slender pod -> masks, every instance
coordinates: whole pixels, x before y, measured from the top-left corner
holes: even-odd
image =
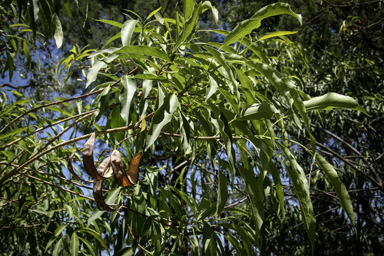
[[[102,186],[103,180],[99,179],[101,180],[95,180],[94,183],[93,189],[93,193],[95,200],[97,203],[98,207],[99,207],[102,209],[109,211],[115,211],[107,205],[103,197],[102,192]]]
[[[84,144],[83,151],[83,157],[84,167],[89,176],[93,177],[95,179],[99,179],[97,180],[103,179],[103,177],[99,175],[94,164],[93,156],[93,152],[95,140],[95,133],[92,133],[92,134],[88,141]]]
[[[74,151],[69,157],[68,160],[68,169],[71,174],[77,179],[83,182],[87,183],[91,183],[95,182],[93,180],[91,181],[87,181],[79,177],[75,171],[73,170],[72,163],[72,159],[75,153]]]

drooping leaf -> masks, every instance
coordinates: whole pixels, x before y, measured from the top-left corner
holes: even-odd
[[[291,166],[286,166],[289,175],[293,185],[293,189],[299,201],[303,219],[309,238],[313,252],[315,244],[315,235],[316,221],[309,190],[308,182],[304,173],[301,167],[291,153],[287,147],[283,145],[278,142],[276,142],[288,160]]]
[[[130,45],[131,43],[131,39],[137,23],[139,21],[137,20],[127,20],[123,25],[121,31],[121,35],[122,45],[125,46]]]
[[[120,93],[119,100],[121,104],[121,116],[125,121],[125,125],[129,125],[132,119],[132,115],[134,106],[134,101],[137,95],[137,87],[135,79],[127,75],[124,75],[121,80],[121,81],[123,85],[123,91]]]
[[[194,9],[195,1],[193,0],[185,0],[184,3],[184,19],[186,20],[190,18],[192,14]]]
[[[360,111],[368,116],[369,116],[365,109],[358,104],[354,99],[350,97],[331,92],[321,96],[312,98],[312,99],[303,102],[307,111],[318,110],[329,110],[335,108],[346,108]]]
[[[55,27],[55,31],[54,36],[56,43],[57,48],[60,48],[62,46],[63,40],[63,32],[62,28],[61,23],[56,13],[53,16],[54,23]]]
[[[114,53],[138,53],[158,58],[165,60],[170,61],[168,54],[161,50],[157,48],[143,45],[126,45],[128,46],[123,46],[123,47],[115,51]]]
[[[270,119],[275,112],[277,111],[274,107],[274,106],[266,102],[260,103],[262,104],[255,103],[242,109],[241,109],[240,113],[235,116],[235,120],[253,120]]]
[[[337,173],[331,164],[328,163],[320,154],[316,154],[316,160],[327,176],[327,177],[331,182],[336,192],[338,198],[342,207],[347,214],[353,226],[355,226],[355,218],[353,208],[349,194],[345,186],[340,179]]]
[[[93,82],[97,79],[98,71],[99,73],[100,69],[107,67],[107,64],[105,62],[101,61],[96,61],[90,70],[88,71],[87,78],[86,88]]]
[[[228,197],[228,191],[227,186],[228,182],[226,177],[224,173],[221,171],[219,171],[218,174],[218,191],[217,195],[216,214],[219,216],[223,210],[226,204]]]
[[[249,19],[241,22],[230,32],[224,41],[224,45],[228,45],[233,43],[237,41],[246,35],[250,33],[255,29],[259,28],[263,19],[268,17],[286,14],[290,15],[298,19],[301,24],[302,22],[301,15],[294,13],[290,8],[289,4],[283,3],[274,3],[276,4],[271,4],[261,9],[257,12]]]
[[[209,87],[207,87],[206,92],[205,100],[207,101],[217,90],[218,86],[217,82],[210,76],[209,77]]]
[[[76,232],[73,232],[71,237],[70,246],[70,252],[71,256],[76,256],[78,255],[79,247],[79,240]]]
[[[116,199],[121,189],[121,187],[117,187],[119,188],[109,190],[106,194],[105,204],[112,204]],[[105,211],[104,210],[100,210],[97,206],[93,211],[88,220],[87,225],[88,226],[95,220],[99,218]]]
[[[150,125],[148,133],[146,140],[146,146],[145,151],[152,146],[152,145],[158,137],[162,129],[165,125],[171,121],[174,112],[177,108],[178,104],[178,99],[176,95],[174,94],[168,94],[165,98],[163,103],[158,110],[156,110],[150,123]]]

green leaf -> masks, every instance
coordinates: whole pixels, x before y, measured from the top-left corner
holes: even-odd
[[[121,28],[123,27],[123,24],[115,21],[109,20],[97,20],[97,21],[105,23],[116,27]]]
[[[264,196],[259,194],[258,184],[255,176],[252,170],[249,170],[240,165],[238,165],[238,169],[245,183],[246,187],[246,189],[248,193],[255,222],[256,233],[257,233],[261,240],[264,237],[260,236],[264,219],[264,208],[261,197]]]
[[[45,248],[45,252],[44,250],[45,253],[48,249],[53,243],[57,238],[58,236],[62,234],[62,231],[68,226],[66,225],[62,225],[58,227],[54,232],[53,236],[51,236]],[[56,243],[55,247],[55,249],[57,245],[60,241]]]
[[[28,128],[28,126],[24,126],[26,127],[23,127],[16,129],[10,131],[4,134],[0,135],[0,140],[7,138],[16,134],[18,134],[18,135]]]
[[[270,119],[275,112],[277,111],[274,107],[274,106],[266,102],[260,103],[262,104],[255,103],[240,110],[240,113],[236,115],[234,120],[253,120]]]
[[[208,46],[203,48],[205,49],[212,54],[214,58],[218,61],[219,64],[223,66],[225,70],[228,74],[231,80],[232,84],[233,87],[236,83],[234,76],[232,71],[226,62],[225,57],[222,53],[211,47]],[[233,89],[230,87],[232,91],[233,94]]]
[[[261,19],[250,19],[240,22],[228,35],[225,39],[223,44],[226,45],[232,44],[248,34],[249,34],[255,29],[259,28],[261,24]]]
[[[63,40],[63,32],[62,28],[61,23],[56,13],[53,16],[54,23],[55,27],[55,31],[54,36],[56,43],[57,48],[60,48],[62,46]]]
[[[275,37],[283,36],[288,35],[295,34],[298,32],[296,31],[278,31],[274,32],[268,33],[264,35],[257,40],[257,42],[260,41],[270,38]]]
[[[346,108],[360,111],[368,116],[370,116],[365,110],[365,109],[358,104],[353,98],[335,93],[331,92],[321,96],[312,98],[312,99],[303,102],[307,111],[318,110],[329,110],[335,108]]]
[[[185,20],[188,20],[192,15],[194,9],[195,1],[193,0],[185,0],[184,3],[184,16]]]
[[[111,96],[111,92],[110,88],[112,87],[108,86],[107,86],[100,95],[99,110],[95,113],[97,113],[95,120],[96,121],[98,121],[100,118],[108,109]]]
[[[132,119],[132,115],[134,106],[134,100],[136,99],[137,93],[137,87],[135,79],[127,75],[124,75],[121,80],[121,81],[123,85],[123,89],[121,93],[120,92],[119,100],[121,104],[121,116],[125,121],[125,125],[129,125]]]
[[[30,66],[31,62],[31,58],[29,49],[28,45],[24,42],[23,43],[23,47],[24,55],[25,55],[27,60],[26,65],[28,67]]]
[[[88,71],[87,78],[86,88],[93,82],[97,79],[97,75],[100,69],[107,67],[107,64],[105,62],[101,61],[97,60],[99,61],[96,61],[90,70]]]
[[[178,99],[176,95],[174,94],[168,94],[165,98],[163,103],[159,109],[155,112],[153,117],[151,121],[148,133],[146,140],[146,146],[145,151],[152,146],[153,143],[155,142],[164,126],[171,121],[174,112],[177,108],[178,104]]]
[[[78,237],[78,239],[82,241],[86,246],[89,249],[88,254],[90,254],[94,256],[98,255],[97,254],[97,252],[94,246],[87,240],[81,237]]]
[[[290,5],[286,3],[275,3],[266,6],[262,8],[253,15],[252,18],[258,18],[263,19],[268,17],[286,14],[290,15],[294,17],[302,24],[302,18],[300,14],[297,14],[292,11]]]
[[[316,156],[316,160],[317,162],[323,170],[333,186],[340,201],[340,203],[342,207],[347,214],[353,226],[355,226],[355,218],[353,208],[350,197],[347,190],[345,186],[340,179],[337,173],[331,164],[328,163],[321,155],[317,153]]]
[[[123,25],[121,31],[121,35],[122,45],[125,46],[130,45],[131,43],[131,39],[138,20],[127,20]]]
[[[154,15],[162,9],[161,5],[160,7],[150,13],[146,19],[146,21],[147,21]]]
[[[284,189],[281,181],[280,174],[275,164],[271,161],[269,163],[269,167],[270,173],[271,173],[275,184],[275,188],[278,196],[278,199],[280,203],[280,209],[282,213],[283,218],[285,213],[284,202]]]
[[[135,75],[135,78],[139,79],[148,80],[158,81],[163,82],[167,82],[168,80],[167,78],[163,76],[159,76],[151,74],[137,74],[139,75]]]
[[[117,187],[119,188],[109,190],[106,194],[106,198],[105,200],[106,204],[112,204],[116,199],[121,189],[121,187]],[[88,220],[87,225],[88,226],[95,220],[99,218],[104,212],[104,210],[101,210],[97,207],[95,207],[95,208],[90,216]]]
[[[174,53],[180,46],[193,32],[195,27],[197,27],[198,23],[198,18],[200,13],[201,3],[201,1],[196,8],[194,8],[192,15],[189,19],[185,19],[186,21],[184,24],[184,28],[180,33],[177,38],[177,40],[173,50]]]
[[[241,22],[230,32],[224,41],[223,45],[228,45],[233,43],[237,41],[246,35],[251,33],[255,29],[259,28],[263,19],[268,17],[286,14],[290,15],[298,19],[301,25],[302,21],[301,15],[294,13],[290,8],[289,4],[283,3],[274,3],[276,4],[271,4],[261,9],[257,12],[249,19]]]
[[[210,76],[209,77],[209,87],[207,87],[206,92],[205,100],[207,101],[217,90],[218,86],[217,82]]]
[[[100,234],[96,233],[97,232],[93,230],[88,228],[84,228],[79,231],[86,232],[91,235],[100,242],[100,243],[105,249],[109,255],[110,255],[108,246],[107,246],[106,242],[102,238]]]
[[[29,211],[35,212],[42,215],[48,216],[48,212],[47,212],[44,210],[37,209],[33,209]]]
[[[236,238],[228,232],[226,232],[227,236],[226,235],[227,240],[231,243],[233,247],[236,251],[238,255],[243,256],[247,255],[245,251],[241,245],[240,244],[237,238]]]
[[[287,147],[278,142],[276,142],[290,163],[291,167],[287,166],[286,167],[287,170],[293,185],[293,190],[299,201],[300,205],[300,209],[302,212],[303,221],[311,243],[312,251],[313,252],[315,244],[315,235],[316,221],[313,208],[309,190],[308,182],[306,178],[305,174],[301,167],[296,160]]]
[[[61,247],[62,243],[62,237],[55,245],[53,250],[52,255],[59,255],[59,251]]]
[[[128,46],[123,46],[123,47],[115,51],[114,53],[135,53],[147,55],[165,60],[170,61],[168,54],[158,48],[141,45],[136,45],[130,46],[126,45]]]
[[[226,204],[228,197],[228,191],[227,186],[228,182],[226,177],[224,173],[221,171],[219,171],[218,174],[218,186],[219,184],[217,198],[216,210],[216,214],[219,216],[223,210]]]
[[[218,11],[214,6],[213,7],[210,1],[204,1],[201,7],[201,9],[200,13],[204,13],[205,11],[209,9],[211,10],[215,20],[216,24],[218,24],[218,20],[219,16]]]
[[[67,226],[68,225],[62,225],[60,226],[56,229],[54,233],[54,237],[55,237],[59,236],[62,232]]]
[[[79,240],[77,235],[74,231],[71,237],[70,246],[70,252],[71,256],[76,256],[78,255],[79,247]]]

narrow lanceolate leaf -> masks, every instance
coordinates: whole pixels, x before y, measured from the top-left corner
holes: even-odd
[[[135,76],[135,78],[140,79],[147,80],[151,80],[165,82],[169,80],[164,76],[159,76],[151,74],[139,74]]]
[[[79,240],[77,235],[76,232],[74,232],[71,237],[70,246],[70,252],[71,256],[76,256],[78,255],[79,247]]]
[[[135,79],[129,76],[125,75],[124,74],[121,81],[123,85],[123,90],[119,96],[119,100],[121,104],[121,116],[125,121],[128,126],[132,119],[131,117],[133,112],[134,102],[135,99],[137,95],[137,87]]]
[[[0,138],[1,140],[7,138],[16,134],[20,134],[21,133],[28,128],[28,126],[24,126],[26,127],[23,127],[16,129],[10,131],[4,134],[0,135]]]
[[[201,11],[199,12],[203,13],[207,10],[209,9],[211,10],[215,20],[216,24],[218,23],[219,13],[218,15],[218,10],[213,6],[212,5],[210,1],[204,1],[201,7]]]
[[[123,24],[120,23],[115,21],[109,20],[97,20],[97,21],[105,23],[116,27],[121,28],[123,27]]]
[[[307,111],[316,110],[329,110],[335,108],[346,108],[360,111],[369,116],[365,109],[358,104],[354,99],[348,96],[346,96],[331,92],[321,96],[312,98],[312,99],[305,101],[303,101]]]
[[[168,54],[158,48],[141,45],[126,45],[128,46],[123,46],[123,47],[115,51],[114,53],[137,53],[146,55],[170,61]]]
[[[81,237],[78,237],[79,239],[80,240],[85,244],[88,249],[87,253],[93,255],[91,256],[96,256],[97,254],[96,249],[92,244],[91,242]]]
[[[211,47],[208,46],[203,48],[207,49],[206,50],[210,52],[220,65],[222,65],[229,76],[233,85],[235,85],[236,84],[235,79],[233,73],[231,69],[226,62],[225,57],[222,53]]]
[[[61,239],[55,244],[52,254],[54,256],[59,255],[59,251],[61,247],[62,243],[62,239]]]
[[[276,31],[278,32],[274,32],[268,33],[264,35],[256,41],[259,41],[274,37],[284,36],[287,35],[295,34],[298,32],[296,31]]]
[[[195,1],[193,0],[185,0],[184,3],[184,16],[185,20],[189,19],[190,18],[192,14],[194,9]]]
[[[66,225],[62,225],[60,226],[54,231],[54,235],[50,238],[47,244],[44,252],[46,252],[48,249],[50,247],[60,234],[62,234],[63,230],[68,226]],[[61,241],[57,242],[58,243]]]
[[[98,105],[99,109],[98,112],[94,113],[96,114],[95,121],[97,122],[105,113],[108,109],[111,95],[111,87],[109,86],[107,86],[100,95],[100,101]]]
[[[198,23],[199,13],[200,15],[201,1],[196,8],[194,8],[192,15],[184,24],[184,28],[183,29],[178,36],[175,46],[173,51],[175,52],[180,46],[193,32]]]
[[[205,99],[206,101],[217,91],[218,85],[216,81],[210,76],[209,77],[209,85],[206,90],[206,94]]]
[[[113,189],[111,190],[106,193],[106,197],[105,202],[107,204],[113,204],[119,194],[121,187],[117,187],[119,188]],[[100,210],[97,206],[93,211],[91,215],[88,220],[87,225],[88,226],[95,220],[99,218],[105,211],[104,210]]]
[[[249,19],[239,23],[228,35],[224,41],[224,45],[232,44],[233,43],[252,32],[252,30],[259,28],[263,19],[268,17],[286,14],[290,15],[298,19],[301,24],[302,22],[301,14],[297,14],[293,12],[288,4],[284,3],[276,3],[267,6],[261,9],[257,12]]]
[[[340,203],[342,207],[347,214],[350,219],[353,226],[355,226],[355,220],[354,215],[353,208],[350,197],[347,190],[345,186],[341,181],[337,173],[331,164],[328,163],[320,154],[316,154],[316,160],[317,162],[321,167],[325,173],[327,177],[331,182],[333,186],[340,201]]]
[[[243,37],[249,34],[255,29],[259,28],[261,24],[261,19],[260,19],[254,18],[256,19],[250,19],[240,22],[228,35],[224,41],[224,45],[228,45],[233,43],[239,40]]]
[[[292,11],[289,4],[285,3],[275,3],[266,6],[261,9],[255,13],[252,17],[253,18],[258,18],[263,19],[268,17],[286,14],[295,17],[302,25],[302,19],[301,14],[297,14]]]
[[[63,40],[63,32],[62,28],[61,23],[56,13],[53,16],[54,23],[55,27],[55,31],[54,36],[56,42],[57,48],[60,48],[62,46]]]
[[[123,25],[121,31],[121,35],[122,45],[125,46],[130,45],[131,43],[131,39],[137,23],[139,21],[137,20],[127,20]]]
[[[246,188],[248,193],[255,222],[256,232],[260,239],[261,241],[263,238],[260,234],[264,220],[264,207],[261,198],[261,197],[264,196],[259,194],[258,184],[255,176],[252,170],[253,169],[249,170],[240,165],[239,164],[238,169],[246,185]]]
[[[293,156],[287,147],[283,145],[278,142],[275,143],[280,147],[286,157],[289,161],[291,166],[286,168],[292,182],[294,192],[298,199],[300,204],[300,208],[302,212],[303,221],[305,225],[309,238],[313,253],[315,242],[315,235],[316,221],[313,208],[309,190],[308,182],[302,169],[298,164]]]
[[[277,111],[274,107],[274,106],[266,102],[260,103],[262,104],[256,103],[251,105],[244,108],[240,110],[240,113],[236,115],[235,119],[238,120],[253,120],[270,119],[275,112]]]
[[[100,69],[107,67],[107,64],[105,62],[101,61],[96,61],[90,70],[88,71],[87,78],[86,88],[93,82],[97,79],[97,75]]]
[[[220,215],[224,208],[226,204],[228,197],[228,191],[227,186],[228,182],[226,177],[224,173],[221,171],[219,171],[218,177],[219,175],[218,181],[219,185],[218,192],[217,196],[218,196],[217,200],[216,209],[216,214],[219,215]]]
[[[156,111],[151,121],[148,133],[146,140],[146,146],[145,150],[146,150],[151,147],[158,137],[162,129],[165,125],[171,121],[174,112],[177,108],[178,104],[178,99],[176,95],[172,94],[168,94],[165,98],[163,103],[160,108]]]

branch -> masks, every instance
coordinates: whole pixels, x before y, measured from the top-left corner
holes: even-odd
[[[321,148],[323,152],[327,152],[334,156],[335,157],[340,159],[354,170],[360,173],[364,176],[379,188],[380,191],[384,192],[384,188],[383,184],[377,181],[373,178],[367,174],[363,171],[356,167],[355,163],[354,163],[338,154],[338,153],[334,151],[322,144],[318,142],[316,142],[316,145]],[[308,142],[311,140],[307,138],[306,137],[289,132],[289,134],[296,138],[305,140]]]
[[[75,100],[86,97],[91,95],[96,94],[104,90],[106,88],[103,88],[96,91],[86,94],[75,97],[68,99],[60,101],[50,103],[42,105],[42,106],[32,109],[20,115],[13,120],[3,128],[0,132],[0,134],[4,132],[4,130],[21,118],[30,113],[49,106],[56,105],[67,102]],[[121,81],[121,78],[114,83],[110,85],[113,86],[117,84]]]
[[[383,184],[383,182],[373,166],[368,161],[358,150],[353,147],[348,143],[341,138],[334,134],[322,128],[318,127],[315,125],[311,124],[311,126],[318,129],[327,134],[331,136],[335,139],[339,141],[345,145],[354,152],[361,157],[364,162],[365,162],[367,166],[372,172],[376,177],[379,183]]]
[[[9,87],[16,90],[18,89],[22,89],[30,87],[30,85],[20,86],[14,86],[10,84],[0,84],[0,88],[5,87]]]

